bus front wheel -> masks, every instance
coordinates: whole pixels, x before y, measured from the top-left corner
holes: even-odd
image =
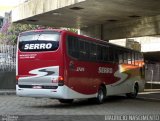
[[[59,99],[59,102],[62,103],[72,103],[73,101],[73,99]]]
[[[139,90],[139,88],[138,84],[135,84],[134,87],[134,91],[130,93],[128,93],[125,95],[129,98],[136,98],[138,94]]]

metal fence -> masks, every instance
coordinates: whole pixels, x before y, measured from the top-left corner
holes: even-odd
[[[145,67],[146,68],[145,71],[145,78],[146,82],[151,83],[156,83],[160,84],[160,64],[158,63],[156,64],[146,64]]]
[[[8,72],[15,71],[16,67],[16,46],[10,45],[0,45],[0,72]]]

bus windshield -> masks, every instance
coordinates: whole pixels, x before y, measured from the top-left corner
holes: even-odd
[[[46,32],[30,32],[22,33],[19,38],[19,47],[20,51],[27,52],[33,52],[48,51],[54,51],[58,49],[59,45],[60,33],[51,31],[46,31],[48,32],[44,31]]]

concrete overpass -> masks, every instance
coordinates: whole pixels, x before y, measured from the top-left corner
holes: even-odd
[[[21,4],[15,8],[12,12],[12,21],[15,22],[45,25],[57,27],[72,27],[80,29],[82,34],[97,38],[102,39],[107,41],[111,39],[118,39],[123,38],[136,37],[148,35],[160,35],[160,0],[29,0]],[[159,52],[145,53],[145,57],[153,60],[151,61],[159,60],[160,56]]]
[[[105,40],[122,38],[135,37],[147,35],[160,35],[160,1],[158,0],[28,0],[28,1],[16,7],[12,12],[12,21],[15,22],[46,25],[58,27],[73,27],[81,29],[81,33],[86,35]]]

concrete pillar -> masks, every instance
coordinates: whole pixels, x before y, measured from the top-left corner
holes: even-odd
[[[101,29],[101,25],[96,25],[92,26],[86,27],[80,29],[80,34],[92,37],[98,39],[102,38],[101,37],[101,32],[102,34]]]

